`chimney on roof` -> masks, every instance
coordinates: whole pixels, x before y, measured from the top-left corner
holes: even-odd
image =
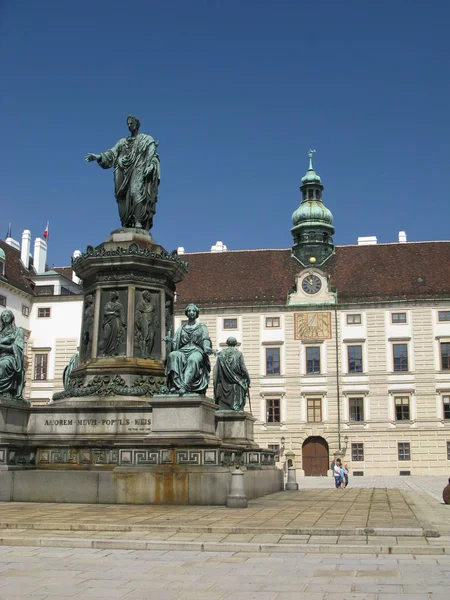
[[[21,259],[22,262],[28,271],[29,265],[30,254],[31,246],[31,230],[24,230],[22,236]]]
[[[214,253],[227,251],[227,246],[221,241],[217,241],[215,245],[211,246],[211,252]]]
[[[182,255],[185,254],[185,248],[183,247],[178,247],[177,249],[177,253],[178,255]]]
[[[37,274],[45,273],[47,254],[47,244],[44,239],[39,238],[35,238],[34,250],[33,265],[35,270]]]
[[[73,270],[72,271],[72,281],[78,285],[80,285],[82,280],[77,276]],[[80,256],[82,255],[81,251],[77,250],[73,251],[72,260],[74,260]]]
[[[362,237],[358,237],[358,245],[376,245],[377,243],[377,237],[375,236],[364,236]]]
[[[19,242],[11,237],[7,237],[5,241],[5,242],[13,248],[20,251],[20,246]]]
[[[405,231],[399,231],[398,238],[398,242],[401,243],[405,243],[407,242],[407,238],[406,233]]]

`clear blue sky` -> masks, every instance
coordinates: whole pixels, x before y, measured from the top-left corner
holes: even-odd
[[[188,251],[206,251],[219,239],[231,249],[290,247],[291,214],[301,202],[298,187],[306,170],[308,148],[316,149],[315,166],[325,186],[324,201],[334,214],[335,244],[354,244],[359,235],[376,235],[379,241],[396,241],[399,230],[406,230],[409,241],[449,238],[450,90],[449,0],[307,0],[90,0],[3,0],[0,4],[1,95],[1,201],[0,234],[3,239],[10,221],[14,237],[20,239],[23,228],[31,228],[33,237],[42,235],[47,219],[50,223],[49,265],[69,264],[72,251],[102,242],[112,229],[120,226],[113,190],[113,173],[84,162],[85,153],[105,151],[127,133],[126,116],[132,112],[141,118],[141,130],[160,140],[162,178],[153,235],[169,251],[181,245]]]

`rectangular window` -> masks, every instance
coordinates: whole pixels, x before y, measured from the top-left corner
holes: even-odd
[[[450,311],[438,311],[438,321],[441,322],[450,321]]]
[[[349,413],[350,421],[355,422],[359,422],[364,421],[364,403],[363,398],[349,398]]]
[[[6,297],[2,295],[0,295],[0,305],[2,306],[6,306]]]
[[[223,322],[223,328],[226,329],[237,329],[237,319],[235,318],[225,318]]]
[[[447,460],[450,460],[450,442],[447,441]]]
[[[403,324],[407,322],[406,319],[406,313],[402,312],[403,313],[392,313],[391,315],[392,323],[395,324]]]
[[[0,275],[4,276],[5,271],[4,270],[4,264],[1,260],[0,263]]]
[[[408,371],[408,351],[407,344],[402,343],[400,344],[393,344],[394,371],[395,372],[403,372]]]
[[[280,326],[280,318],[278,317],[266,317],[265,322],[266,329],[267,328],[279,328]]]
[[[322,398],[307,398],[307,422],[322,422]]]
[[[307,374],[320,374],[320,347],[306,347],[306,370]]]
[[[39,307],[38,310],[38,318],[49,318],[51,315],[51,308],[49,307]]]
[[[266,399],[266,419],[268,423],[280,423],[280,399]]]
[[[280,348],[266,348],[266,375],[280,375]]]
[[[395,415],[397,421],[410,421],[410,403],[408,397],[397,397],[393,400],[395,400]]]
[[[398,460],[407,461],[411,460],[410,459],[410,443],[408,442],[399,442],[398,445]]]
[[[347,314],[347,324],[361,324],[361,314]]]
[[[268,444],[268,449],[274,451],[275,453],[275,454],[274,458],[275,462],[279,462],[280,458],[280,445],[278,444]]]
[[[450,368],[450,343],[445,342],[447,343],[442,343],[440,344],[441,348],[441,366],[442,370],[449,370]]]
[[[71,291],[67,288],[62,286],[61,289],[61,295],[74,295],[74,292]]]
[[[444,419],[449,420],[450,420],[450,396],[444,396],[443,399],[443,413]]]
[[[54,295],[54,285],[46,285],[44,286],[37,286],[35,287],[35,291],[36,295],[41,296],[45,296]]]
[[[364,461],[364,447],[363,443],[352,443],[351,446],[352,461]]]
[[[348,373],[362,373],[362,348],[361,344],[356,346],[347,346],[348,356]]]
[[[35,359],[34,380],[47,380],[48,354],[35,354]]]
[[[22,305],[22,314],[25,316],[29,316],[29,307],[25,305]]]

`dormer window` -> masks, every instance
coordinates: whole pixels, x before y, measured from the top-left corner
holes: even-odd
[[[0,249],[0,276],[4,276],[5,274],[5,270],[6,256],[4,251],[1,247]]]
[[[5,270],[5,266],[4,261],[0,260],[0,276],[4,276]]]

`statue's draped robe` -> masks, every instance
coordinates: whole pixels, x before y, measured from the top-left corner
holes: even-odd
[[[86,306],[84,313],[83,324],[83,333],[81,341],[80,356],[80,361],[85,361],[90,359],[92,355],[92,341],[94,321],[94,312],[95,308],[94,303]]]
[[[153,349],[157,325],[158,327],[156,310],[152,303],[143,300],[137,305],[136,312],[136,325],[138,332],[139,346],[142,357],[149,357]]]
[[[229,347],[218,354],[216,364],[214,370],[214,394],[215,402],[219,405],[219,409],[236,411],[243,410],[247,398],[250,379],[247,369],[244,363],[243,356],[241,352],[231,347]]]
[[[210,364],[209,357],[206,351],[211,349],[211,343],[206,326],[197,322],[193,325],[185,324],[179,327],[172,342],[172,350],[167,358],[165,374],[166,373],[169,390],[185,393],[205,393],[209,383],[210,375]]]
[[[160,180],[160,163],[159,156],[156,151],[157,143],[150,135],[140,133],[135,137],[121,138],[112,149],[103,152],[98,160],[98,164],[105,169],[114,167],[115,196],[118,203],[120,220],[123,227],[135,227],[137,222],[141,224],[142,229],[148,230],[152,228],[158,194],[158,188]],[[152,167],[151,175],[145,176],[145,171]]]
[[[123,307],[120,301],[108,301],[105,306],[104,315],[102,324],[103,330],[103,338],[101,342],[102,355],[113,355],[123,341],[125,320]]]
[[[14,398],[22,398],[22,394],[25,381],[24,358],[24,336],[22,328],[15,326],[15,324],[11,324],[4,327],[0,334],[0,343],[9,347],[10,351],[2,349],[0,349],[0,395],[5,395]]]

